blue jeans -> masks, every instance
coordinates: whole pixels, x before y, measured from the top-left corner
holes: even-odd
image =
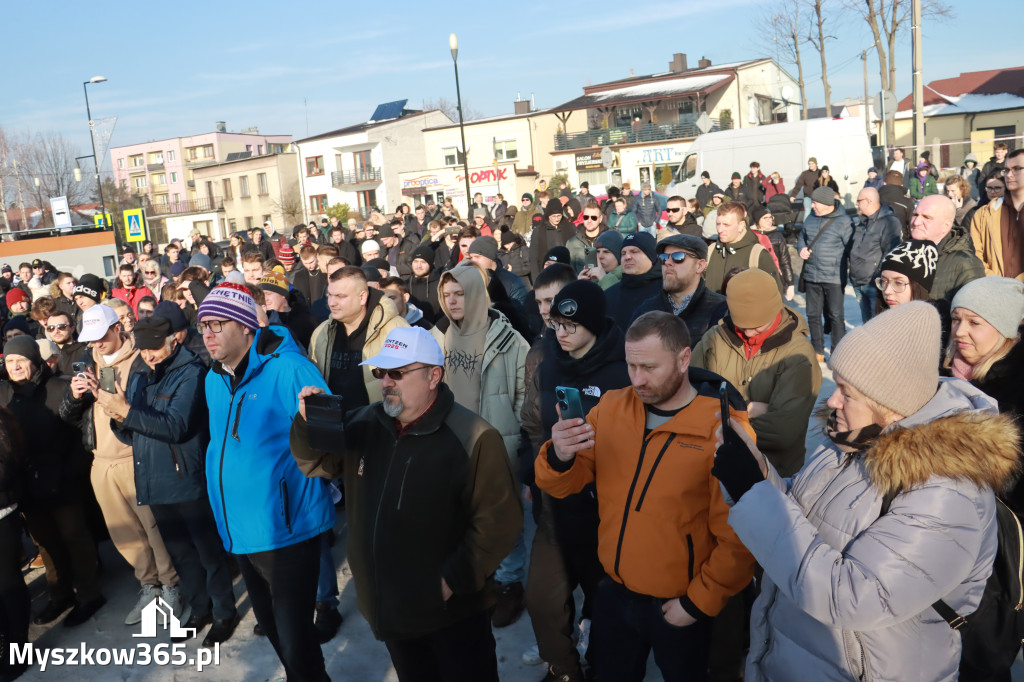
[[[337,572],[327,534],[325,533],[320,536],[319,574],[316,600],[317,604],[325,604],[332,608],[337,608],[339,604],[339,591],[337,579]]]
[[[811,197],[807,196],[803,196],[803,214],[802,221],[805,221],[811,212],[811,206],[812,202]]]
[[[875,307],[879,292],[875,284],[873,282],[863,285],[853,285],[854,292],[860,304],[862,322],[867,323],[874,315]]]

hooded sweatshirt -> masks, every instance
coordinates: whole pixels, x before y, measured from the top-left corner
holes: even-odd
[[[110,418],[102,408],[97,405],[92,409],[95,433],[95,458],[100,459],[119,459],[132,457],[132,447],[118,440],[110,426]],[[126,393],[128,381],[134,361],[139,357],[139,351],[135,348],[133,336],[127,335],[121,347],[110,363],[106,362],[98,350],[93,349],[93,356],[97,377],[102,369],[109,367],[114,369],[116,383],[122,393]]]
[[[446,381],[453,392],[457,402],[474,411],[479,409],[483,358],[487,331],[490,324],[488,313],[489,302],[483,277],[474,265],[463,264],[454,268],[442,278],[442,288],[449,275],[463,287],[465,293],[463,317],[460,323],[455,321],[443,297],[440,302],[444,314],[452,321],[445,333],[445,371]]]

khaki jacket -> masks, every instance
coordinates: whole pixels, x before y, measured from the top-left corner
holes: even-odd
[[[762,402],[768,404],[768,412],[749,420],[757,436],[758,446],[783,477],[794,475],[804,465],[805,439],[809,421],[822,381],[821,371],[809,338],[808,326],[803,315],[788,307],[783,308],[783,318],[775,332],[765,341],[758,353],[748,360],[741,341],[735,331],[731,317],[727,316],[705,334],[693,351],[692,364],[720,375],[734,386],[748,402]]]

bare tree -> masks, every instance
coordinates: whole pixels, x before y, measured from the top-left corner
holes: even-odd
[[[896,81],[896,43],[898,35],[906,29],[907,22],[911,20],[912,0],[845,0],[845,4],[848,8],[856,10],[868,24],[871,30],[873,42],[879,63],[881,90],[894,90]],[[947,19],[953,16],[949,3],[941,3],[936,0],[922,0],[922,17]],[[887,139],[894,140],[894,120],[886,122]]]
[[[38,133],[23,145],[20,154],[19,165],[23,164],[27,175],[33,179],[27,190],[38,208],[42,209],[43,223],[48,222],[47,213],[50,197],[66,196],[70,205],[75,205],[87,201],[95,188],[94,183],[86,180],[94,178],[92,174],[84,175],[82,181],[76,181],[74,177],[75,160],[80,151],[70,140],[59,133]]]
[[[830,39],[836,40],[836,36],[830,34],[826,24],[830,25],[836,22],[841,9],[836,3],[830,0],[809,0],[810,8],[812,12],[807,40],[812,46],[819,53],[822,71],[821,76],[824,89],[826,117],[832,118],[831,90],[828,78],[826,50],[826,41]]]
[[[292,224],[304,222],[304,205],[297,181],[289,187],[281,192],[280,199],[271,199],[272,206],[288,221]],[[283,232],[288,233],[287,230],[282,229]]]
[[[3,223],[4,231],[10,232],[10,225],[8,215],[8,202],[7,197],[9,192],[13,197],[14,189],[14,170],[12,149],[5,131],[0,126],[0,213]]]
[[[771,45],[767,45],[768,40],[763,40],[767,47],[776,50],[780,62],[794,64],[797,69],[802,112],[801,116],[806,120],[808,107],[801,52],[803,22],[801,11],[801,0],[782,0],[774,12],[766,12],[755,21],[759,27],[767,26],[771,28],[770,38]]]
[[[434,110],[439,110],[447,116],[454,122],[459,122],[457,103],[444,97],[440,97],[436,99],[427,99],[423,100],[423,108],[425,111]],[[482,118],[482,114],[477,110],[463,102],[463,120],[468,121]]]

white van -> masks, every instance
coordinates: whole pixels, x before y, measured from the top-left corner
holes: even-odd
[[[728,185],[733,172],[748,173],[750,162],[759,161],[764,176],[778,171],[788,192],[792,190],[801,172],[807,169],[807,159],[814,156],[820,166],[827,165],[836,181],[845,207],[854,209],[857,194],[863,186],[872,163],[871,151],[863,120],[859,118],[839,119],[814,119],[714,132],[701,135],[694,140],[666,193],[680,195],[686,198],[694,197],[701,182],[701,172],[708,171],[712,181],[724,190]]]

